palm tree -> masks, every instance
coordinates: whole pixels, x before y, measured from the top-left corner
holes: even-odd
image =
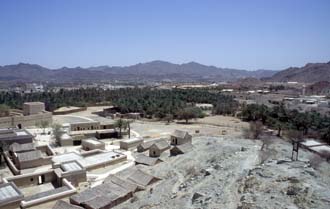
[[[127,121],[120,118],[121,119],[118,119],[115,123],[115,127],[119,128],[119,135],[121,139],[122,136],[122,129],[127,129],[128,125],[128,122]]]

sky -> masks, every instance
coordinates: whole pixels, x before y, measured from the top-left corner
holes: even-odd
[[[330,0],[168,0],[7,0],[0,0],[0,65],[16,64],[20,62],[37,64],[51,68],[58,68],[63,66],[72,67],[80,66],[84,67],[104,65],[115,66],[124,66],[156,60],[162,60],[180,64],[192,61],[214,66],[249,70],[264,69],[280,70],[292,66],[301,66],[311,62],[330,62]]]

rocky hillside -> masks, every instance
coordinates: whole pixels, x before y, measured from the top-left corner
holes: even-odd
[[[0,81],[13,81],[36,82],[74,82],[119,80],[126,81],[161,81],[165,80],[174,81],[232,81],[241,78],[250,77],[259,78],[272,76],[276,71],[261,70],[253,71],[231,69],[208,66],[193,62],[182,64],[177,64],[161,61],[152,61],[154,62],[142,63],[125,67],[114,67],[104,66],[85,68],[78,67],[76,68],[69,68],[65,67],[58,69],[49,69],[38,65],[26,64],[22,63],[15,65],[0,66]]]
[[[300,67],[291,67],[285,70],[279,72],[275,74],[271,77],[265,80],[268,80],[266,81],[285,82],[292,81],[309,83],[313,83],[323,81],[330,81],[330,62],[326,63],[311,63],[307,64],[303,67],[299,68]]]

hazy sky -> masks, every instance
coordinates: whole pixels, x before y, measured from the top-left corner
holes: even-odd
[[[128,65],[155,60],[164,60],[176,63],[195,61],[203,64],[224,67],[244,69],[282,69],[292,66],[301,66],[308,62],[330,62],[330,0],[230,0],[226,1],[218,0],[88,0],[0,0],[0,65],[13,64],[20,62],[34,63],[53,68],[64,66],[73,67],[77,66],[116,65]]]

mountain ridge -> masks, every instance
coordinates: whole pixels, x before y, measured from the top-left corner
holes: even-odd
[[[172,64],[174,63],[158,60],[127,66],[107,66],[107,65],[83,68],[78,66],[73,68],[65,67],[54,69],[50,69],[36,64],[20,63],[13,65],[0,66],[0,80],[9,79],[9,81],[22,81],[24,80],[30,82],[45,82],[49,81],[54,82],[73,82],[92,81],[117,80],[134,81],[138,80],[143,81],[160,81],[164,80],[181,81],[232,81],[240,78],[251,77],[260,78],[273,75],[276,71],[259,70],[251,71],[217,67],[204,65],[196,62],[191,62],[179,64]]]

